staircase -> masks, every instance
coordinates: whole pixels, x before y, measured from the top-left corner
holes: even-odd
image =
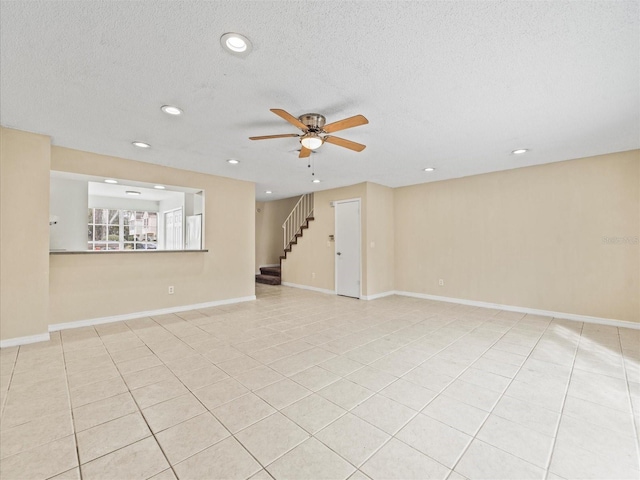
[[[309,228],[309,222],[314,220],[314,216],[308,216],[303,224],[299,227],[298,232],[294,234],[293,238],[289,241],[284,249],[284,255],[280,256],[280,263],[287,258],[287,253],[290,253],[292,250],[292,246],[296,244],[298,239],[303,236],[303,231]]]
[[[314,220],[313,214],[314,202],[313,193],[302,195],[282,226],[283,230],[284,248],[284,255],[280,256],[280,266],[283,259],[287,259],[287,253],[290,253],[293,245],[297,244],[298,238],[303,237],[303,231],[309,228],[309,223]],[[260,267],[260,274],[256,275],[256,282],[271,285],[281,285],[281,266],[276,267]]]
[[[282,226],[283,230],[284,246],[284,255],[280,257],[280,263],[287,258],[287,253],[290,253],[293,245],[297,244],[297,239],[303,236],[303,231],[309,228],[309,222],[314,220],[313,214],[314,208],[314,198],[313,193],[301,195],[301,197],[285,221]]]
[[[281,266],[275,267],[260,267],[260,274],[256,275],[256,282],[259,283],[271,285],[281,285]]]

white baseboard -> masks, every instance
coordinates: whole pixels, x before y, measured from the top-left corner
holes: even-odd
[[[23,345],[50,340],[50,333],[44,333],[42,334],[33,335],[29,336],[19,337],[3,340],[0,341],[0,348],[6,348],[10,347]]]
[[[361,296],[361,299],[366,300],[373,300],[389,296],[396,294],[396,292],[394,291],[386,291],[388,292],[384,292],[376,294],[365,296],[366,295]]]
[[[582,322],[606,325],[640,330],[640,323],[583,315],[552,311],[507,305],[447,297],[419,293],[400,291],[393,292],[398,295],[416,298],[432,300],[488,308],[545,316]]]
[[[62,330],[110,323],[127,320],[132,320],[137,318],[153,316],[207,308],[243,302],[256,300],[256,295],[241,297],[210,302],[172,307],[148,311],[144,311],[105,317],[103,317],[49,325],[49,332]]]
[[[289,287],[296,288],[313,291],[328,294],[336,294],[336,292],[332,290],[324,289],[319,288],[310,286],[297,284],[286,282],[281,282],[281,285]]]

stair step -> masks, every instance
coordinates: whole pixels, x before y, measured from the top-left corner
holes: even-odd
[[[258,274],[255,277],[257,283],[273,285],[279,285],[281,284],[281,280],[280,276]]]
[[[274,266],[270,267],[262,267],[260,268],[260,272],[262,275],[281,276],[281,268],[278,266]]]
[[[287,259],[287,254],[292,251],[292,246],[297,244],[298,238],[303,237],[304,230],[309,228],[309,223],[315,219],[311,216],[306,218],[304,223],[300,227],[300,232],[295,234],[292,239],[284,250],[284,255],[280,257],[280,261]],[[262,268],[260,273],[264,273],[262,270]]]

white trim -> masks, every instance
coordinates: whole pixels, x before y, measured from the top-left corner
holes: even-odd
[[[28,336],[20,337],[13,338],[0,341],[0,348],[6,348],[23,345],[45,341],[50,340],[50,335],[47,331],[47,333]]]
[[[393,295],[397,294],[396,293],[395,291],[386,291],[388,292],[384,292],[376,294],[365,296],[361,296],[361,299],[366,300],[373,300]]]
[[[537,309],[532,308],[498,304],[493,303],[446,297],[419,293],[399,291],[395,291],[395,294],[409,297],[439,301],[487,308],[491,308],[509,311],[552,317],[559,319],[563,319],[588,323],[600,324],[605,325],[640,330],[640,323],[620,320],[560,312]]]
[[[286,282],[281,282],[281,285],[284,286],[301,289],[313,291],[322,293],[335,295],[337,293],[334,291],[305,285],[297,284]]]
[[[49,332],[83,327],[110,323],[127,320],[131,320],[143,317],[155,316],[192,310],[202,309],[224,305],[256,300],[256,295],[242,297],[196,304],[186,305],[148,311],[137,312],[112,316],[107,317],[103,317],[49,325]]]
[[[332,207],[335,207],[339,204],[357,202],[358,204],[358,232],[359,266],[359,296],[356,298],[363,299],[362,288],[362,274],[363,262],[362,255],[363,257],[362,240],[362,203],[361,198],[355,198],[351,199],[347,199],[334,201]],[[337,294],[338,280],[338,257],[335,252],[336,246],[334,242],[334,282],[335,294]],[[337,226],[337,209],[334,209],[334,231],[335,237],[338,237]]]

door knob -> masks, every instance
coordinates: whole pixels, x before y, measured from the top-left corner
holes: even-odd
[[[340,255],[341,255],[341,252],[338,252],[335,254]]]

